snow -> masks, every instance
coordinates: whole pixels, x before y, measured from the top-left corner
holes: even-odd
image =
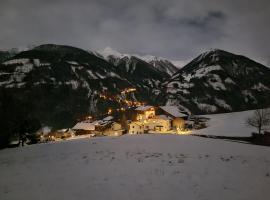
[[[109,121],[115,118],[112,116],[108,116],[103,119],[105,121]]]
[[[68,61],[66,62],[72,65],[79,65],[78,62],[74,61]]]
[[[144,106],[140,106],[135,109],[135,110],[140,111],[145,111],[151,108],[153,108],[153,106],[149,106],[148,105]]]
[[[223,84],[221,79],[217,74],[213,74],[211,78],[210,79],[209,81],[208,79],[208,84],[212,86],[214,88],[212,89],[219,90],[226,90],[226,88],[224,84]]]
[[[107,77],[105,76],[104,76],[97,72],[96,75],[101,79],[105,79]]]
[[[260,82],[256,84],[250,89],[253,89],[259,91],[263,91],[270,90],[269,88]]]
[[[131,54],[121,53],[116,50],[115,50],[110,47],[106,47],[104,50],[98,51],[98,54],[102,55],[104,58],[108,60],[110,56],[121,59],[125,57],[129,58],[129,59],[133,56],[138,58],[148,63],[150,63],[154,61],[165,61],[172,63],[175,67],[180,68],[181,68],[189,62],[188,60],[172,60],[161,57],[159,57],[151,55],[145,55]]]
[[[76,80],[69,80],[71,81],[66,81],[65,84],[67,85],[71,85],[72,89],[75,90],[79,87],[79,82]]]
[[[196,70],[194,77],[199,78],[203,77],[213,71],[224,70],[220,67],[222,66],[216,65],[212,65],[214,66],[210,66],[199,68],[201,69]]]
[[[216,106],[204,103],[202,103],[194,102],[197,103],[198,108],[202,111],[204,111],[208,113],[215,112],[217,111],[217,107]]]
[[[123,54],[115,50],[110,47],[106,47],[104,50],[97,52],[100,54],[105,58],[108,59],[109,56],[113,56],[117,58],[122,58],[126,57],[130,58],[132,56],[128,54]]]
[[[131,200],[150,199],[160,200],[169,199],[200,200],[204,199],[213,200],[243,199],[247,200],[256,199],[267,199],[270,194],[269,186],[270,182],[270,157],[270,148],[260,146],[189,136],[167,135],[136,135],[132,136],[110,137],[82,139],[29,146],[22,148],[0,150],[0,169],[1,173],[0,186],[0,195],[2,200],[20,199],[24,200],[31,199],[62,199],[71,200],[76,199],[80,200],[89,199],[127,199]]]
[[[6,65],[21,64],[25,64],[30,62],[31,61],[27,58],[23,58],[19,59],[14,59],[3,62],[2,64]]]
[[[214,66],[204,66],[201,68],[197,70],[193,73],[192,74],[190,73],[186,75],[186,74],[183,76],[186,81],[188,82],[193,78],[200,78],[204,77],[209,74],[210,74],[210,72],[214,71],[223,70],[221,66],[217,65],[212,65]],[[213,75],[215,75],[214,73]]]
[[[208,128],[197,131],[196,130],[196,134],[216,135],[217,136],[238,136],[247,137],[251,136],[251,132],[256,132],[256,129],[253,128],[246,125],[246,122],[245,122],[247,118],[253,115],[254,110],[249,110],[251,111],[236,112],[219,114],[203,115],[201,116],[204,116],[208,118],[210,118],[210,120],[208,123]]]
[[[23,79],[27,76],[23,73],[15,72],[17,73],[14,73],[10,76],[8,80],[2,81],[0,81],[0,86],[3,86],[11,88],[14,87],[19,87],[25,84],[26,83],[21,82],[23,81]]]
[[[227,104],[224,100],[216,98],[215,97],[215,101],[218,106],[222,107],[227,110],[230,111],[232,110],[231,106]]]
[[[16,72],[19,73],[28,73],[33,70],[33,64],[25,64],[21,66],[17,66],[15,70],[15,74]]]
[[[76,130],[95,130],[95,126],[91,123],[87,122],[80,122],[78,123],[71,129]]]
[[[91,70],[87,70],[88,75],[89,74],[91,79],[97,79],[99,78],[95,75],[94,74]]]
[[[109,72],[107,75],[107,77],[115,77],[120,79],[121,77],[115,73],[113,72]]]
[[[148,63],[150,63],[154,61],[158,61],[169,62],[171,63],[176,67],[180,69],[181,68],[189,62],[186,60],[171,60],[166,58],[154,56],[152,55],[143,55],[145,56],[134,55],[134,56],[139,58],[144,61]]]
[[[182,113],[180,109],[176,106],[160,106],[160,108],[171,115],[175,117],[186,117],[187,115]]]
[[[224,81],[226,83],[231,84],[235,84],[235,83],[231,78],[227,77]]]
[[[187,64],[188,62],[189,64],[189,60],[170,60],[171,63],[175,66],[180,69],[181,68]]]

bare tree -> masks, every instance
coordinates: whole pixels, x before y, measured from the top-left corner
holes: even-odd
[[[259,109],[255,110],[253,115],[246,120],[247,125],[253,127],[255,127],[257,129],[259,134],[261,134],[261,131],[266,129],[270,124],[270,109]]]

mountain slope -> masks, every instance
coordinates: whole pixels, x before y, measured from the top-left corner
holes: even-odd
[[[120,94],[122,90],[135,86],[128,80],[128,77],[120,77],[116,69],[113,65],[102,59],[83,50],[73,47],[49,44],[40,46],[28,51],[24,51],[4,62],[0,66],[0,91],[2,104],[0,106],[9,105],[9,109],[12,114],[17,112],[9,102],[2,102],[6,99],[12,99],[19,104],[28,105],[27,113],[34,115],[45,125],[56,127],[61,127],[70,126],[75,122],[77,118],[91,114],[99,113],[101,114],[107,112],[108,107],[121,106],[114,100],[105,100],[99,96],[106,93],[111,96]]]
[[[177,71],[178,71],[178,68],[170,61],[166,59],[154,56],[142,56],[139,58],[150,64],[159,70],[168,74],[171,76],[172,75]]]
[[[136,58],[135,62],[138,62],[139,59],[141,63],[143,61],[151,65],[155,68],[161,72],[168,74],[170,76],[175,73],[178,69],[172,62],[167,59],[149,55],[144,56],[125,54],[123,54],[109,47],[107,47],[102,51],[98,53],[101,55],[107,60],[117,66],[119,61],[123,59],[131,65],[134,58]],[[131,59],[129,62],[128,59]]]
[[[169,68],[165,67],[161,70],[157,67],[156,67],[149,63],[135,56],[127,54],[122,54],[110,48],[106,48],[104,51],[99,54],[110,63],[114,65],[118,72],[121,77],[127,77],[128,79],[135,87],[142,96],[148,96],[152,98],[147,102],[154,104],[156,103],[155,99],[158,94],[160,94],[161,83],[165,80],[170,77],[170,72]]]
[[[237,55],[224,51],[218,49],[203,53],[181,69],[168,80],[163,85],[166,91],[166,95],[162,96],[166,99],[166,104],[174,104],[181,105],[196,113],[204,113],[227,112],[253,109],[270,105],[269,99],[270,97],[270,69],[243,56]]]

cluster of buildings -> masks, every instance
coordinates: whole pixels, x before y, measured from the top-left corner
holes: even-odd
[[[166,133],[174,131],[178,131],[177,132],[186,130],[185,121],[189,120],[188,119],[188,114],[181,111],[176,107],[174,106],[162,106],[158,107],[148,106],[141,106],[135,109],[136,113],[137,111],[136,120],[131,122],[129,125],[128,133],[131,134],[155,133]]]
[[[174,106],[162,106],[156,107],[147,105],[145,106],[140,106],[132,110],[133,114],[133,119],[126,119],[126,123],[112,116],[108,116],[100,120],[88,120],[77,123],[72,129],[76,132],[77,135],[86,134],[100,135],[109,136],[118,136],[126,133],[129,134],[134,134],[157,133],[184,133],[188,130],[192,129],[196,120],[192,119],[188,113],[179,109],[178,107]]]
[[[132,134],[162,133],[181,134],[185,134],[189,133],[191,129],[195,128],[202,128],[206,124],[207,119],[193,116],[175,106],[160,106],[158,107],[147,105],[143,106],[139,106],[130,110],[131,114],[129,117],[121,118],[121,119],[112,113],[109,115],[101,119],[95,120],[91,118],[78,122],[75,126],[70,129],[66,129],[52,133],[48,134],[46,140],[53,140],[70,138],[74,138],[89,136],[119,136],[125,134]],[[122,115],[126,114],[127,111],[121,111]]]
[[[77,135],[82,135],[89,134],[95,136],[101,135],[106,136],[119,136],[123,134],[124,132],[125,131],[120,123],[121,122],[116,121],[113,116],[108,116],[102,119],[93,121],[94,120],[87,120],[80,122],[77,123],[72,129],[75,133]]]

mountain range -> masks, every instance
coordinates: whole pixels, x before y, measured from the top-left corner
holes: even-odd
[[[269,106],[270,90],[270,69],[246,57],[216,49],[205,52],[181,68],[172,61],[154,56],[142,56],[123,54],[108,48],[101,52],[89,51],[69,46],[50,44],[46,44],[25,51],[19,52],[0,51],[0,102],[1,110],[15,115],[22,107],[27,115],[33,115],[41,121],[43,125],[50,126],[56,128],[70,127],[79,118],[89,115],[105,114],[111,108],[116,109],[121,108],[126,101],[146,103],[156,105],[175,105],[194,114],[229,112],[252,109]],[[128,94],[122,92],[131,88],[135,91]]]

